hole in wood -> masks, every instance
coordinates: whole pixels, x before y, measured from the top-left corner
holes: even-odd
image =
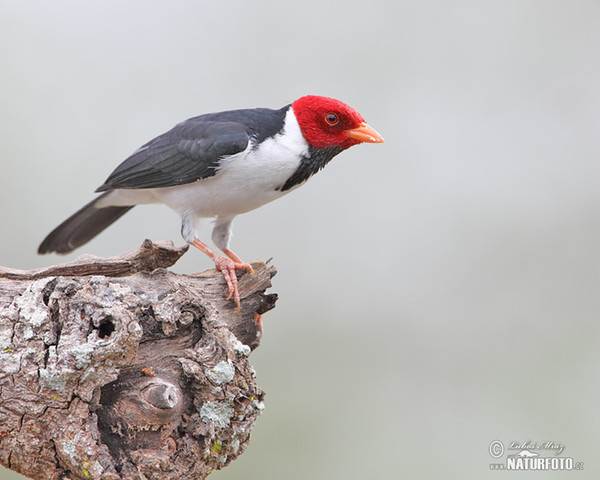
[[[115,326],[111,318],[107,317],[100,322],[98,329],[98,337],[102,339],[108,338],[115,330]]]

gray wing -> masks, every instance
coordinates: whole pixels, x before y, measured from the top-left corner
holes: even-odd
[[[96,191],[100,192],[119,188],[132,189],[153,188],[173,186],[189,183],[215,175],[218,170],[220,161],[223,157],[240,153],[247,148],[250,138],[245,126],[234,122],[209,121],[191,118],[145,144],[119,165]]]

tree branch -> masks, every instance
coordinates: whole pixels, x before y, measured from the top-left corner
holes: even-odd
[[[115,258],[82,257],[70,263],[28,272],[0,267],[0,463],[33,479],[158,479],[205,478],[211,470],[221,468],[245,450],[252,426],[262,409],[263,392],[257,387],[248,354],[259,345],[255,316],[273,308],[277,295],[265,293],[276,270],[259,261],[252,264],[256,275],[239,272],[241,311],[225,298],[226,286],[221,274],[213,269],[196,275],[178,275],[163,269],[175,263],[187,250],[170,244],[145,241],[138,250]]]

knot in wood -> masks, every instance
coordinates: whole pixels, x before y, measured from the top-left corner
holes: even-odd
[[[175,409],[181,402],[181,392],[179,388],[172,384],[162,383],[154,383],[154,382],[144,387],[141,393],[144,400],[158,409]]]
[[[117,385],[111,390],[106,390],[104,399],[107,404],[100,416],[101,424],[104,420],[113,432],[131,432],[163,429],[169,427],[174,428],[173,422],[178,423],[180,414],[184,404],[184,396],[179,385],[166,376],[157,375],[149,378],[142,376],[132,377]]]

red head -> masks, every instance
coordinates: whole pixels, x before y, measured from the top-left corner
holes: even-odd
[[[383,138],[375,130],[366,124],[362,116],[356,111],[342,102],[328,97],[314,96],[308,95],[297,100],[291,104],[304,137],[311,146],[316,148],[339,147],[345,149],[362,142],[377,143],[383,143]]]

